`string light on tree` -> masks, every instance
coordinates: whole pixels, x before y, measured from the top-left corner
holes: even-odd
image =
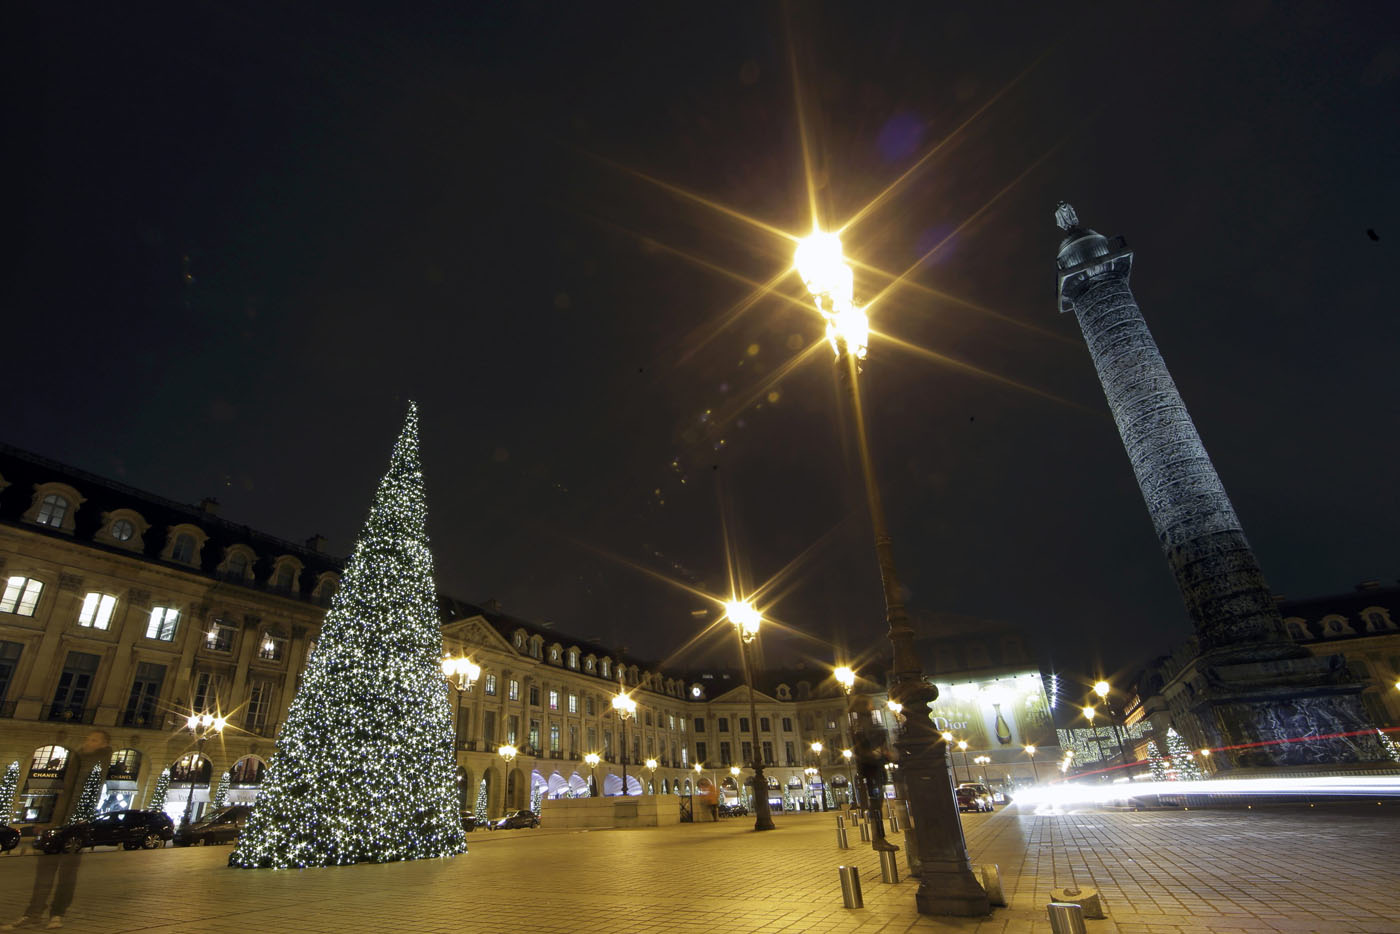
[[[487,820],[489,815],[488,808],[488,798],[487,785],[484,777],[479,783],[478,792],[475,803],[474,816],[477,820],[483,821]]]
[[[226,806],[231,775],[227,770],[220,775],[218,786],[213,797],[213,808],[218,809]]]
[[[81,793],[67,823],[72,824],[91,820],[96,816],[97,808],[101,798],[101,791],[104,784],[103,765],[99,763],[94,765],[88,774]]]
[[[146,809],[156,811],[163,810],[171,776],[169,768],[164,768],[161,773],[153,790],[151,798]]]
[[[459,812],[451,712],[440,665],[443,647],[426,525],[426,499],[419,457],[417,407],[410,403],[405,423],[328,613],[270,762],[256,805],[229,863],[235,867],[292,868],[452,856],[466,850]]]
[[[14,817],[14,801],[17,790],[20,766],[17,760],[9,765],[0,781],[0,822],[8,823]]]

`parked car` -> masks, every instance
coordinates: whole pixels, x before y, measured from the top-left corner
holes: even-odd
[[[492,822],[484,818],[479,818],[470,812],[464,812],[461,816],[463,827],[466,832],[471,832],[476,829],[485,828],[492,829]]]
[[[748,810],[743,804],[736,804],[732,805],[719,805],[719,815],[723,817],[743,817],[748,816]]]
[[[991,791],[984,783],[964,782],[958,786],[959,790],[964,789],[970,790],[976,798],[978,804],[977,811],[994,811],[994,799]]]
[[[980,812],[984,810],[982,802],[974,789],[960,786],[954,790],[959,811],[973,811]]]
[[[38,838],[35,845],[44,852],[52,855],[64,852],[75,853],[84,848],[102,845],[121,846],[126,850],[158,848],[174,837],[174,824],[171,818],[162,811],[120,810],[97,815],[96,819],[48,828]]]
[[[230,805],[209,813],[199,820],[194,822],[188,828],[177,831],[173,842],[178,846],[205,845],[236,842],[252,810],[251,805]]]
[[[538,827],[540,823],[540,817],[530,810],[518,810],[496,821],[493,828],[497,830]]]
[[[21,836],[20,831],[13,827],[6,825],[0,825],[0,852],[7,852],[15,848],[19,843]]]

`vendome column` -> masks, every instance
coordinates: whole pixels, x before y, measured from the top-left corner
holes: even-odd
[[[1071,205],[1061,202],[1055,216],[1065,235],[1057,257],[1060,310],[1075,313],[1160,542],[1195,629],[1195,643],[1161,687],[1173,725],[1195,746],[1222,750],[1212,761],[1218,768],[1249,768],[1389,761],[1359,701],[1363,686],[1349,678],[1340,656],[1316,657],[1290,640],[1238,518],[1128,285],[1134,255],[1122,237],[1108,238],[1082,226]]]

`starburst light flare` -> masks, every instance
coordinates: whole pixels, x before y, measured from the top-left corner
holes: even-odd
[[[230,860],[231,867],[294,868],[452,856],[466,850],[459,813],[449,691],[441,666],[443,647],[426,525],[426,499],[419,457],[417,408],[412,403],[361,535],[349,560],[272,756],[256,806]]]

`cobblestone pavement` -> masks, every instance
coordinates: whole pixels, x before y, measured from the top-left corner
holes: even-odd
[[[470,854],[456,859],[281,872],[226,869],[229,847],[124,852],[105,850],[82,855],[76,895],[63,929],[96,932],[309,932],[649,932],[953,932],[1049,934],[1045,910],[1052,888],[1074,882],[1101,890],[1110,919],[1087,922],[1089,932],[1400,932],[1400,807],[1285,809],[1281,810],[1032,813],[1012,807],[992,815],[964,815],[973,861],[999,863],[1010,906],[982,920],[933,920],[916,915],[913,880],[882,885],[876,857],[852,831],[849,851],[836,847],[833,814],[778,815],[776,832],[755,835],[745,819],[648,830],[478,832],[469,836]],[[35,868],[58,857],[0,857],[0,922],[20,916],[29,897]],[[859,867],[866,907],[843,909],[836,870],[842,862]]]

